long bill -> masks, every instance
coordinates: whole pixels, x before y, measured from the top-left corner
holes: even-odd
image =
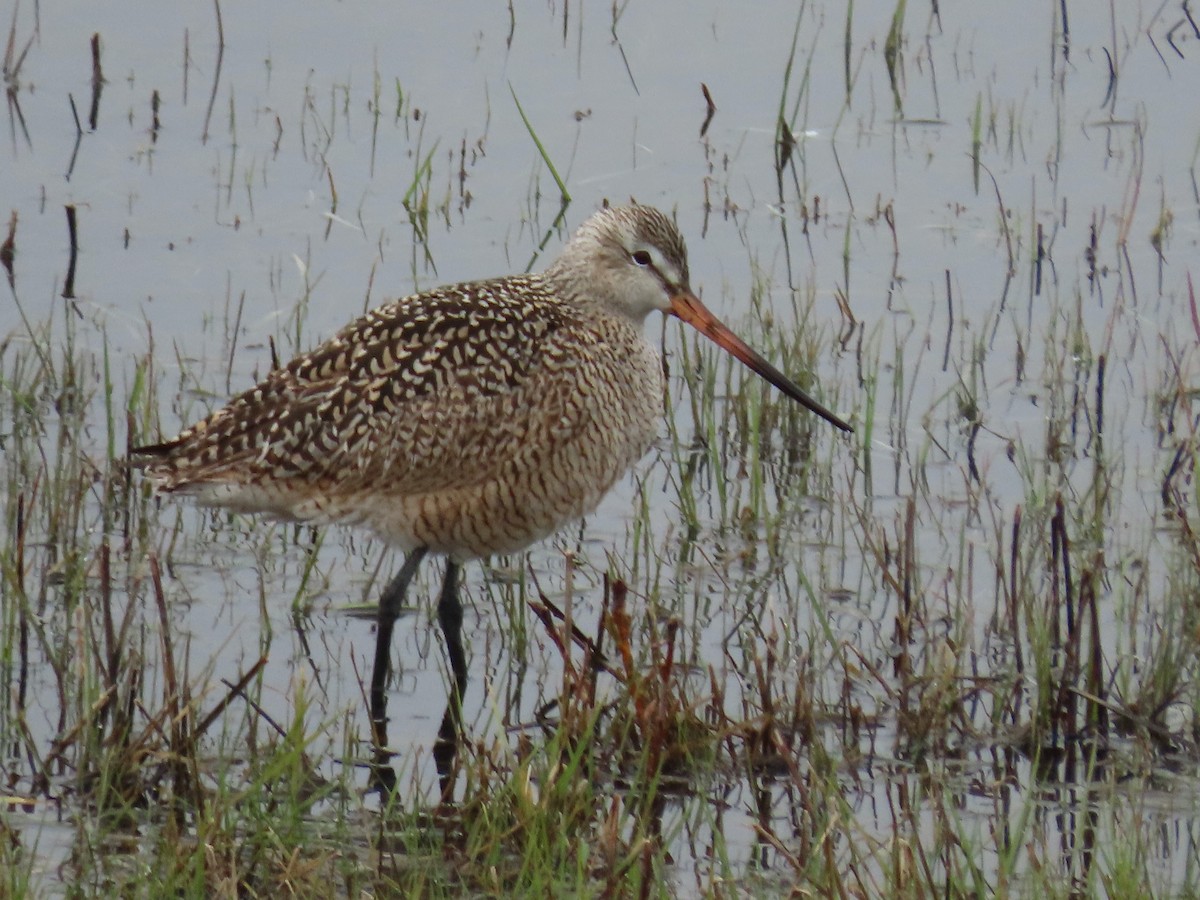
[[[786,395],[845,432],[853,432],[853,427],[809,395],[744,342],[708,310],[692,292],[680,292],[672,297],[669,313],[694,327],[717,345],[731,354]]]

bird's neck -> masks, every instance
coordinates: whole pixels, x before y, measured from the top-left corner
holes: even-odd
[[[604,279],[594,273],[588,276],[586,267],[570,267],[560,258],[541,275],[551,295],[582,313],[585,317],[595,319],[608,319],[640,332],[651,309],[637,310],[629,303],[627,298],[604,286]]]

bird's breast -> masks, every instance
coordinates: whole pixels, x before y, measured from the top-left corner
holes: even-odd
[[[439,453],[445,478],[433,478],[426,489],[407,489],[401,496],[388,496],[386,489],[371,492],[366,520],[378,534],[404,547],[425,546],[461,559],[518,551],[595,509],[608,490],[644,455],[657,437],[663,404],[663,380],[660,356],[630,328],[624,332],[575,335],[572,346],[549,345],[542,351],[537,372],[518,389],[493,395],[484,403],[463,393],[441,423],[433,422],[402,442],[424,454]],[[396,459],[398,468],[409,466],[410,460]]]

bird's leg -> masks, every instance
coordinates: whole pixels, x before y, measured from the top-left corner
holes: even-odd
[[[377,627],[377,637],[370,695],[370,713],[373,739],[375,744],[377,759],[386,755],[384,748],[387,744],[386,726],[387,722],[386,710],[387,702],[385,690],[389,667],[390,648],[394,624],[402,608],[407,590],[427,552],[427,548],[417,548],[408,554],[401,569],[387,586],[380,599]]]
[[[461,635],[463,611],[458,592],[460,565],[452,560],[448,560],[445,578],[438,606],[438,620],[444,636],[453,679],[449,700],[439,731],[433,753],[441,784],[444,799],[449,799],[452,788],[451,771],[456,754],[461,727],[461,706],[467,682],[467,668]]]

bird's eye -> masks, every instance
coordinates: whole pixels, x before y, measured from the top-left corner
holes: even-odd
[[[633,261],[639,266],[644,267],[652,265],[652,256],[647,250],[637,250],[632,255]]]

